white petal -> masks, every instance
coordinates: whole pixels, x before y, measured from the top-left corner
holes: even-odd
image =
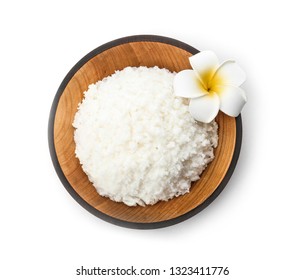
[[[200,97],[208,93],[204,89],[200,81],[197,77],[193,70],[184,70],[178,73],[177,73],[175,77],[174,78],[174,95],[186,98],[191,98]]]
[[[209,82],[212,78],[215,72],[218,68],[219,66],[219,62],[217,57],[214,52],[210,51],[204,51],[194,55],[189,58],[190,63],[193,69],[205,87],[206,88],[208,88],[208,84]]]
[[[228,85],[224,85],[226,86],[217,86],[215,90],[219,96],[220,100],[220,110],[226,114],[230,116],[235,117],[239,115],[243,107],[247,101],[247,98],[244,91],[240,88],[234,86]]]
[[[230,60],[223,63],[222,63],[214,75],[212,82],[212,84],[219,85],[232,85],[237,87],[244,83],[246,79],[246,75],[245,73],[235,61]]]
[[[189,105],[189,111],[193,118],[201,122],[209,123],[210,122],[215,118],[218,113],[220,105],[220,101],[218,96],[216,95],[218,94],[212,93],[214,94],[209,94],[199,98],[191,99]]]

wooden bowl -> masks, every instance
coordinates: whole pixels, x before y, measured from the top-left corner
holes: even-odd
[[[75,65],[67,75],[60,86],[54,100],[51,110],[49,122],[49,147],[54,166],[64,186],[77,202],[93,214],[111,223],[127,227],[144,229],[168,226],[182,221],[196,214],[212,202],[224,188],[233,172],[240,151],[242,130],[241,117],[235,119],[221,113],[217,117],[219,128],[219,142],[215,152],[215,158],[208,166],[200,180],[192,184],[190,193],[173,199],[167,202],[159,202],[152,206],[140,207],[142,206],[129,207],[122,203],[117,203],[99,195],[83,171],[79,161],[75,156],[75,145],[73,137],[74,130],[72,124],[77,108],[83,97],[83,92],[88,89],[88,85],[102,79],[107,76],[113,74],[115,70],[121,70],[128,66],[142,66],[166,68],[176,72],[190,68],[188,57],[199,51],[192,47],[179,41],[165,37],[146,35],[122,38],[108,43],[99,47],[88,54]]]

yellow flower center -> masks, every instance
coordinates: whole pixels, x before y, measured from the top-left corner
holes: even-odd
[[[212,68],[200,75],[200,79],[199,84],[200,82],[200,87],[202,87],[203,91],[206,91],[211,94],[212,93],[216,92],[216,87],[219,85],[223,85],[224,83],[224,79],[220,75],[216,75],[216,69],[214,69]]]

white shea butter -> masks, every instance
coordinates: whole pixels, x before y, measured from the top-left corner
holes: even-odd
[[[194,120],[188,111],[188,104],[186,99],[175,97],[173,91],[173,84],[174,74],[165,69],[141,67],[128,67],[90,86],[84,94],[84,98],[80,104],[73,123],[75,130],[74,137],[76,145],[76,156],[80,161],[83,169],[99,194],[117,202],[122,202],[130,206],[154,204],[161,200],[166,201],[190,191],[191,182],[198,180],[202,172],[214,157],[213,149],[217,146],[218,137],[217,132],[217,123],[214,121],[209,124],[199,123]]]

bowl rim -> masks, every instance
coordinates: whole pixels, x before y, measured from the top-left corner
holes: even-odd
[[[54,140],[54,125],[57,107],[59,102],[59,100],[69,82],[78,70],[91,59],[97,55],[113,47],[132,42],[156,42],[168,44],[182,49],[192,54],[198,53],[200,51],[193,47],[176,39],[157,35],[133,35],[113,40],[94,49],[78,61],[70,70],[61,83],[56,93],[50,110],[48,126],[48,138],[49,150],[53,165],[58,176],[61,182],[70,195],[84,208],[89,212],[99,218],[114,225],[136,229],[152,229],[161,228],[177,224],[190,218],[200,212],[213,202],[223,190],[226,186],[232,175],[236,166],[240,154],[242,139],[242,123],[241,114],[235,118],[236,124],[236,141],[232,159],[228,169],[223,179],[214,192],[202,203],[195,208],[180,216],[164,221],[148,223],[143,223],[131,222],[118,219],[101,212],[85,201],[74,189],[69,183],[62,170],[57,157]]]

